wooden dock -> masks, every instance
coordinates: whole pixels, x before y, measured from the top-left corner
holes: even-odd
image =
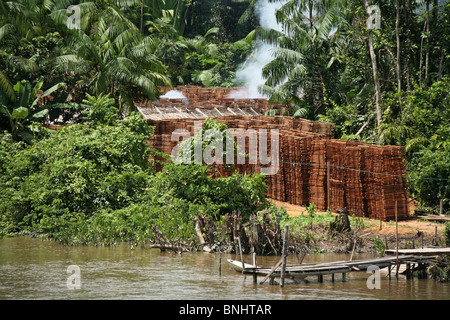
[[[309,276],[317,276],[320,282],[324,275],[331,275],[334,281],[334,274],[342,274],[342,280],[345,281],[346,273],[361,271],[366,271],[370,267],[375,266],[380,269],[388,267],[388,270],[397,265],[420,265],[427,264],[434,260],[437,256],[400,255],[397,263],[397,257],[384,257],[372,259],[345,261],[337,261],[318,263],[308,263],[297,265],[287,265],[285,268],[285,277],[294,279],[297,278],[304,279]],[[272,283],[274,278],[281,278],[282,268],[281,263],[273,267],[260,267],[246,263],[244,268],[241,261],[228,259],[229,265],[235,270],[244,274],[251,274],[257,276],[264,276],[264,280],[260,282],[261,284],[270,279]]]
[[[287,246],[289,229],[288,225],[285,225],[282,256],[278,263],[272,267],[261,267],[256,264],[256,256],[253,256],[253,260],[252,264],[245,263],[243,257],[241,247],[241,261],[229,259],[227,260],[230,266],[235,270],[244,274],[252,274],[254,283],[257,283],[257,276],[264,276],[264,279],[259,283],[262,284],[269,279],[272,285],[275,278],[280,278],[280,286],[283,287],[285,278],[299,278],[304,279],[309,276],[317,276],[319,282],[323,282],[323,275],[331,275],[334,282],[335,274],[342,274],[342,281],[345,281],[347,273],[352,272],[373,270],[387,268],[389,277],[391,280],[391,272],[394,266],[396,278],[399,275],[401,266],[405,266],[405,273],[407,278],[411,278],[417,269],[419,278],[426,276],[426,266],[442,255],[450,254],[450,248],[429,247],[420,249],[398,249],[398,241],[396,250],[386,250],[387,256],[378,258],[358,260],[336,261],[317,263],[302,263],[295,265],[287,265],[286,261],[287,255]]]
[[[398,249],[398,254],[403,255],[427,256],[444,255],[450,255],[450,248],[440,247],[424,247],[426,248],[406,249]],[[396,249],[391,249],[389,250],[385,250],[385,253],[389,255],[395,255],[397,251]]]

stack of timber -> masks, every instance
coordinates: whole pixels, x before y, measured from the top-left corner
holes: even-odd
[[[324,209],[328,208],[326,203],[327,195],[326,191],[327,189],[327,172],[326,149],[326,140],[319,139],[321,140],[313,140],[310,153],[311,157],[310,162],[309,191],[309,202],[315,204],[317,208]]]
[[[234,100],[225,97],[231,89],[202,89],[195,87],[178,88],[190,99],[190,109],[194,110],[202,99],[222,100],[220,107],[215,108],[223,115],[212,117],[232,129],[241,129],[246,136],[242,152],[246,154],[257,154],[257,162],[252,162],[249,157],[245,157],[245,163],[237,163],[236,158],[232,165],[215,164],[211,170],[212,177],[223,177],[231,175],[235,170],[242,174],[260,174],[262,168],[270,167],[273,163],[260,163],[262,152],[272,161],[271,148],[276,132],[270,130],[279,130],[279,165],[275,173],[267,175],[266,180],[268,189],[267,196],[273,199],[300,205],[308,205],[313,202],[319,210],[326,210],[329,206],[333,211],[346,207],[349,213],[386,221],[395,219],[395,211],[399,220],[405,219],[408,215],[407,200],[407,187],[403,147],[369,145],[359,142],[333,139],[333,123],[317,122],[289,117],[267,116],[253,113],[262,111],[257,104],[266,102]],[[178,142],[174,134],[177,129],[184,129],[190,136],[194,135],[194,126],[206,118],[198,113],[186,111],[182,118],[147,118],[148,124],[156,128],[150,144],[158,150],[169,155]],[[268,142],[264,150],[259,147],[260,139],[266,136]],[[250,137],[256,133],[257,143],[252,143]],[[199,108],[204,116],[211,110]],[[234,115],[224,111],[227,105]],[[240,110],[251,110],[246,114],[239,114]],[[248,102],[249,109],[243,106]]]
[[[362,151],[360,147],[360,144],[349,141],[347,141],[346,152],[346,156],[345,167],[349,169],[345,169],[345,199],[346,203],[345,207],[347,207],[350,212],[354,213],[358,216],[364,216],[364,205],[363,186],[361,177],[362,163]]]

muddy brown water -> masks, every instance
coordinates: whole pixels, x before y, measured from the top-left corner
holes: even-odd
[[[29,238],[0,238],[0,299],[5,300],[37,299],[41,300],[100,299],[193,300],[272,300],[328,299],[332,300],[347,299],[376,299],[429,300],[450,299],[450,283],[442,283],[431,280],[408,280],[401,276],[397,279],[389,280],[382,275],[380,289],[369,289],[366,282],[370,275],[364,272],[355,272],[347,274],[346,281],[342,283],[340,274],[336,275],[333,283],[330,276],[324,276],[323,282],[319,283],[316,277],[307,278],[308,282],[294,283],[288,281],[284,288],[266,283],[262,285],[253,283],[252,276],[245,276],[231,269],[225,259],[239,259],[236,255],[222,254],[221,264],[218,254],[198,253],[177,254],[168,252],[161,252],[157,249],[139,248],[130,249],[128,244],[119,245],[114,247],[77,247],[63,246],[51,241]],[[348,254],[308,254],[303,262],[333,261],[350,259]],[[280,257],[257,257],[258,265],[273,266]],[[78,275],[68,268],[75,265],[79,268],[79,278],[75,279]],[[375,255],[355,255],[354,259],[371,258]],[[296,258],[290,255],[287,263],[295,263]],[[245,256],[246,262],[250,262],[250,256]],[[77,283],[80,289],[72,289]]]

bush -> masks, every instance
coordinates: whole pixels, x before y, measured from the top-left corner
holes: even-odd
[[[38,227],[42,219],[62,216],[69,212],[83,214],[87,217],[102,209],[119,209],[136,201],[147,186],[148,173],[152,170],[148,159],[149,149],[145,141],[149,132],[136,132],[131,124],[140,120],[135,119],[122,122],[118,122],[116,126],[99,126],[94,128],[81,125],[72,125],[52,133],[49,137],[38,141],[33,145],[25,148],[18,144],[2,142],[1,152],[6,156],[2,157],[0,183],[0,211],[14,224],[19,228],[28,227]]]
[[[264,176],[258,175],[246,175],[242,176],[235,172],[231,177],[214,179],[208,176],[209,167],[201,165],[172,165],[165,166],[162,172],[156,174],[153,178],[151,192],[153,199],[161,204],[166,203],[174,198],[188,201],[197,204],[201,204],[214,209],[204,213],[211,217],[218,218],[217,214],[223,214],[230,213],[235,210],[240,210],[244,219],[248,219],[251,214],[264,209],[270,205],[264,195],[267,191],[267,187],[264,181]]]
[[[450,199],[450,185],[447,180],[450,176],[450,144],[448,144],[439,148],[428,147],[430,148],[424,148],[419,152],[415,156],[408,165],[409,171],[411,174],[410,185],[413,195],[418,198],[419,201],[426,206],[437,207],[439,204],[440,199]],[[448,201],[444,201],[444,210],[448,210],[450,208],[450,204]]]
[[[75,124],[53,132],[31,145],[13,142],[9,135],[0,140],[0,236],[26,232],[53,238],[63,243],[78,244],[113,244],[120,241],[132,241],[143,243],[151,239],[157,240],[156,228],[172,241],[187,242],[197,241],[193,220],[200,212],[215,221],[221,221],[220,216],[236,210],[241,211],[244,218],[257,211],[267,207],[268,203],[264,195],[267,190],[263,176],[241,176],[237,173],[228,178],[212,179],[208,174],[209,167],[200,165],[167,165],[161,172],[155,173],[148,159],[151,150],[146,143],[152,128],[135,113],[122,121],[116,120],[110,125],[111,116],[105,125],[104,117],[92,118],[88,125]]]

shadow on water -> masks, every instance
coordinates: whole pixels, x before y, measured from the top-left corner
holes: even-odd
[[[407,280],[403,278],[389,280],[382,276],[380,289],[368,289],[366,281],[370,275],[364,272],[349,273],[345,282],[341,281],[340,275],[336,275],[334,283],[329,276],[325,276],[320,284],[315,276],[298,283],[288,280],[284,288],[266,283],[261,285],[253,283],[252,276],[245,276],[231,269],[227,264],[226,259],[240,259],[233,255],[222,254],[221,265],[218,254],[198,253],[177,254],[168,252],[161,252],[157,249],[136,248],[132,250],[127,244],[110,247],[73,247],[63,246],[51,241],[27,238],[9,238],[0,240],[0,299],[161,299],[168,300],[201,299],[205,300],[268,299],[419,299],[427,300],[450,299],[450,284],[437,282],[432,280]],[[348,260],[350,255],[342,254],[307,255],[304,262]],[[70,265],[77,265],[80,271],[79,278],[80,289],[69,289],[73,282],[67,279],[75,274],[67,271]],[[273,266],[280,257],[257,257],[258,265]],[[374,255],[358,255],[354,259],[370,258]],[[288,263],[292,264],[296,263],[296,258],[290,255]],[[250,256],[245,256],[246,261],[250,262]],[[219,276],[219,266],[222,272]]]

